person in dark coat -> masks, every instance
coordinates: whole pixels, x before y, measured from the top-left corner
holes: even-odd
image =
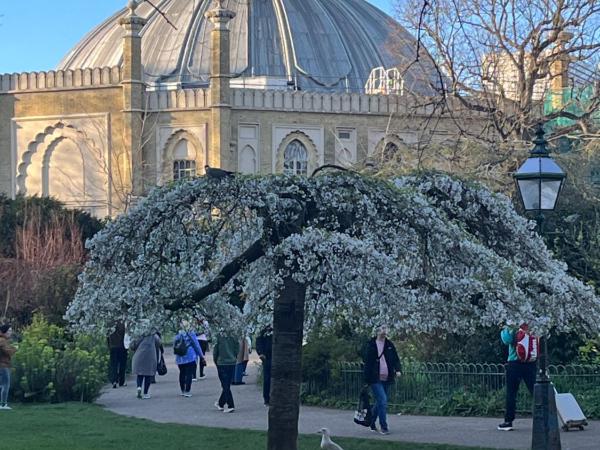
[[[137,398],[150,399],[149,388],[154,379],[157,370],[157,366],[162,345],[160,337],[154,332],[137,340],[132,344],[131,349],[135,351],[132,362],[132,372],[137,375]],[[143,398],[142,395],[142,385],[143,387]]]
[[[265,406],[269,406],[270,402],[271,369],[272,365],[272,328],[269,326],[264,329],[256,340],[256,351],[262,361],[263,381],[263,398]]]
[[[125,325],[120,321],[116,326],[114,332],[110,334],[107,340],[110,353],[109,368],[109,380],[113,387],[114,388],[125,385],[125,380],[127,361],[127,350],[124,345],[125,331]]]
[[[365,353],[364,375],[365,383],[370,385],[376,401],[372,411],[373,421],[371,424],[371,431],[377,431],[376,422],[379,418],[380,430],[381,434],[389,434],[389,430],[387,422],[387,404],[390,388],[394,382],[396,374],[401,372],[401,364],[395,346],[387,337],[388,330],[386,325],[377,328],[377,335],[368,342]]]

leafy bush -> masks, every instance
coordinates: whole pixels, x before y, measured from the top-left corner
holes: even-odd
[[[108,353],[103,339],[90,336],[77,336],[71,339],[60,326],[49,324],[42,316],[37,315],[30,326],[25,329],[13,360],[15,375],[13,379],[13,396],[17,399],[24,401],[59,402],[75,400],[84,401],[92,401],[98,396],[101,388],[105,381],[108,362]]]

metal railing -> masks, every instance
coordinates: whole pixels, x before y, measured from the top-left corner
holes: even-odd
[[[391,388],[388,404],[391,409],[431,414],[497,415],[504,411],[505,385],[505,364],[469,363],[436,363],[409,361],[403,361],[402,374]],[[303,384],[303,396],[313,396],[350,407],[356,405],[363,385],[363,363],[343,362],[333,364],[327,372],[328,376],[307,380]],[[600,390],[600,366],[568,365],[550,365],[549,373],[558,392],[570,392],[577,396]],[[532,399],[523,383],[518,395],[517,408],[521,414],[532,413]]]

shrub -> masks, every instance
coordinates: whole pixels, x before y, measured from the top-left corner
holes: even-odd
[[[42,316],[37,315],[30,326],[25,329],[13,361],[15,371],[13,391],[13,396],[17,399],[24,401],[57,402],[76,400],[83,401],[92,401],[98,396],[105,379],[108,361],[108,353],[103,339],[90,336],[77,336],[71,340],[60,326],[49,324]]]

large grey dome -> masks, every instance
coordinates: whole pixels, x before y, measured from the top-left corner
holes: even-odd
[[[231,24],[231,67],[240,84],[262,82],[266,86],[278,82],[295,81],[301,89],[316,89],[357,91],[363,89],[372,69],[381,66],[387,68],[408,66],[415,58],[416,45],[413,37],[395,21],[365,0],[224,0],[223,5],[237,13]],[[172,28],[146,1],[138,7],[136,13],[149,20],[142,32],[142,57],[147,81],[160,83],[173,82],[196,85],[207,85],[210,64],[209,37],[212,25],[203,15],[216,4],[210,0],[155,0],[155,4],[164,12],[177,29]],[[59,64],[58,69],[88,68],[120,65],[122,60],[122,42],[123,30],[118,24],[118,19],[126,15],[128,10],[123,9],[90,32]],[[428,55],[421,55],[419,63],[411,65],[404,77],[406,89],[423,93],[430,92],[429,81],[435,79],[432,63]]]

